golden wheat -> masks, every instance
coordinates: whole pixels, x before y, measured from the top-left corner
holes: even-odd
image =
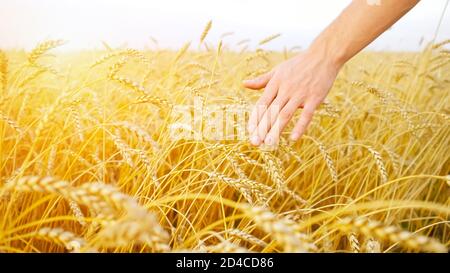
[[[426,47],[423,52],[362,52],[342,69],[327,99],[316,113],[306,136],[296,143],[287,142],[286,136],[293,126],[288,125],[277,149],[267,150],[251,146],[246,138],[206,139],[206,130],[209,113],[200,124],[174,124],[177,106],[186,106],[186,118],[212,107],[233,115],[223,117],[223,131],[237,137],[242,129],[235,111],[241,111],[246,118],[261,93],[244,90],[240,82],[247,77],[269,71],[277,64],[297,53],[297,48],[287,48],[282,52],[263,50],[262,46],[277,37],[264,38],[255,50],[248,39],[237,42],[238,51],[232,51],[225,33],[217,43],[205,41],[213,23],[208,23],[196,50],[191,50],[188,42],[176,52],[159,48],[157,41],[153,41],[153,49],[142,51],[124,47],[116,49],[104,43],[104,50],[58,53],[49,58],[51,49],[61,45],[62,41],[45,41],[28,53],[21,50],[0,50],[0,197],[0,251],[66,252],[181,252],[253,252],[446,252],[450,241],[450,234],[447,229],[450,211],[448,206],[450,125],[447,41]],[[176,130],[192,132],[193,138],[179,138]],[[195,104],[195,95],[201,100],[200,105]]]
[[[361,232],[367,236],[375,236],[383,240],[387,239],[394,242],[397,242],[407,247],[424,251],[435,252],[447,252],[447,248],[442,244],[434,239],[424,236],[415,234],[407,231],[403,231],[397,227],[391,226],[384,226],[380,223],[375,221],[370,221],[366,218],[349,218],[342,220],[341,228],[348,228],[357,230]]]

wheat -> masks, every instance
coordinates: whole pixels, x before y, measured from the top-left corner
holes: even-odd
[[[20,83],[17,85],[21,88],[24,87],[32,81],[36,79],[44,73],[48,71],[45,69],[38,69],[38,70],[34,72],[24,79],[23,79],[21,83]]]
[[[131,89],[135,91],[141,95],[148,95],[148,91],[146,90],[144,86],[125,77],[117,76],[115,76],[115,75],[110,78],[126,87]]]
[[[56,158],[57,151],[57,147],[56,145],[52,145],[52,147],[51,147],[47,163],[47,175],[49,175],[49,176],[53,173],[55,160]]]
[[[76,108],[76,103],[72,103],[70,107],[71,112],[74,120],[78,136],[81,142],[85,141],[84,140],[84,136],[82,131],[82,127],[79,113],[77,109]]]
[[[3,190],[8,191],[33,192],[49,193],[58,194],[71,200],[84,204],[97,210],[98,211],[106,211],[111,214],[111,210],[105,202],[96,196],[94,196],[84,189],[72,188],[67,181],[57,179],[53,177],[23,176],[24,177],[10,179],[8,183],[3,188]]]
[[[209,88],[218,84],[221,81],[216,80],[214,81],[202,84],[191,89],[191,92],[196,93],[201,90],[206,89],[204,88]]]
[[[8,82],[8,59],[5,53],[1,49],[0,52],[0,81],[2,85],[2,89],[1,89],[3,93],[6,93]]]
[[[59,104],[61,101],[63,96],[61,95],[56,99],[52,105],[44,110],[44,114],[43,115],[36,126],[34,138],[38,138],[41,136],[42,132],[43,131],[54,116],[57,109],[60,105]]]
[[[422,251],[435,252],[447,252],[447,248],[442,244],[434,239],[406,231],[400,229],[394,226],[384,226],[380,223],[375,221],[370,221],[366,218],[346,218],[341,221],[340,227],[344,229],[353,229],[359,231],[367,236],[372,236],[377,237],[382,240],[388,240],[394,243],[398,243],[406,247],[408,247]]]
[[[258,45],[262,45],[266,44],[275,39],[281,36],[281,34],[275,34],[273,35],[272,35],[268,37],[265,38],[258,43]]]
[[[295,159],[297,163],[302,163],[303,161],[302,159],[296,151],[295,151],[289,146],[285,144],[284,144],[280,146],[283,151],[291,157]]]
[[[196,62],[193,62],[186,64],[183,69],[186,70],[190,69],[191,68],[197,68],[206,72],[211,73],[210,69],[208,68],[204,65],[200,63]]]
[[[271,212],[263,208],[259,207],[246,207],[247,213],[255,222],[258,225],[266,232],[272,235],[277,242],[283,247],[285,251],[290,252],[304,252],[313,251],[317,249],[317,247],[309,241],[309,237],[304,234],[300,233],[295,230],[295,224],[291,221],[286,218],[278,217]]]
[[[69,200],[69,204],[70,208],[75,216],[77,220],[80,225],[84,226],[86,225],[86,221],[84,220],[84,216],[85,217],[78,204],[72,200]]]
[[[226,32],[222,34],[221,33],[220,39],[222,39],[226,37],[234,35],[234,32]]]
[[[270,177],[273,182],[275,183],[276,187],[280,192],[285,186],[285,179],[283,174],[281,170],[282,165],[279,159],[274,156],[269,152],[265,151],[261,151],[261,155],[265,163],[263,167]]]
[[[370,237],[366,240],[365,245],[365,252],[370,253],[381,253],[381,247],[379,242],[375,239],[371,237]]]
[[[121,155],[123,158],[124,162],[132,168],[134,167],[134,163],[132,157],[132,153],[133,149],[121,138],[119,132],[116,130],[115,134],[111,134],[112,136],[113,141],[115,145],[119,150]]]
[[[359,253],[360,251],[360,246],[359,242],[357,238],[357,236],[354,232],[350,232],[347,236],[350,246],[352,252],[355,253]]]
[[[242,86],[241,79],[271,70],[282,61],[294,55],[297,49],[286,47],[282,52],[262,49],[273,37],[268,38],[253,51],[249,39],[230,44],[225,34],[218,41],[208,41],[209,25],[199,43],[198,50],[189,51],[189,42],[177,51],[162,48],[153,40],[151,49],[137,50],[124,45],[117,48],[104,44],[100,50],[77,52],[49,54],[58,42],[43,43],[28,54],[19,48],[0,52],[0,251],[49,252],[66,251],[133,252],[251,252],[398,252],[447,251],[450,234],[447,229],[449,176],[447,147],[449,142],[448,71],[449,52],[445,44],[428,47],[422,52],[404,54],[367,52],[355,58],[343,67],[326,101],[317,110],[307,136],[294,145],[285,139],[291,128],[290,123],[281,136],[280,145],[269,151],[253,147],[248,141],[244,129],[251,109],[262,93],[248,91]],[[211,119],[206,109],[225,114],[218,132],[231,133],[234,139],[206,139]],[[173,128],[195,133],[181,139],[173,139]],[[178,106],[187,107],[186,115],[178,117]],[[191,120],[198,112],[204,116],[202,122]],[[340,222],[341,216],[363,216]],[[199,97],[201,105],[194,104],[195,96]],[[384,221],[371,223],[367,217]],[[49,226],[39,233],[40,227]]]
[[[267,244],[267,243],[260,239],[248,233],[238,229],[233,229],[226,231],[226,233],[232,236],[234,236],[247,241],[253,244],[253,245],[257,245],[261,247],[265,247]]]
[[[141,139],[142,140],[151,145],[155,152],[159,152],[160,148],[159,144],[155,141],[153,139],[151,135],[143,128],[136,124],[133,124],[129,122],[126,121],[122,122],[118,122],[113,124],[127,129],[137,134]]]
[[[39,45],[32,50],[28,56],[28,63],[34,65],[38,59],[50,50],[62,45],[65,42],[62,40],[49,40],[39,44]]]
[[[126,210],[130,205],[134,205],[134,201],[129,197],[125,195],[119,191],[114,187],[103,183],[85,183],[79,187],[72,190],[68,193],[68,196],[78,203],[86,204],[89,207],[95,207],[101,210],[107,208],[106,204],[108,204],[110,208],[121,209]]]
[[[68,182],[51,177],[28,176],[24,176],[16,179],[11,179],[9,183],[4,187],[5,190],[10,191],[38,192],[49,193],[55,193],[64,194],[65,192],[70,186]]]
[[[315,140],[314,142],[316,143],[319,149],[319,150],[324,158],[329,171],[331,176],[334,183],[338,183],[339,179],[338,180],[338,175],[336,170],[335,165],[330,155],[327,151],[327,149],[323,143],[319,141]]]
[[[64,151],[66,152],[70,155],[75,158],[80,162],[84,164],[86,166],[90,166],[88,167],[92,166],[92,164],[82,156],[79,154],[78,154],[71,150],[67,150],[69,151]]]
[[[267,57],[268,53],[262,50],[257,50],[255,53],[247,57],[245,60],[248,63],[252,62],[251,61],[259,58],[265,61],[266,65],[270,62]]]
[[[36,237],[50,240],[63,245],[69,250],[73,252],[79,252],[86,244],[85,240],[79,237],[68,231],[66,231],[60,228],[42,228],[36,232]]]
[[[121,247],[129,245],[133,243],[146,244],[150,246],[154,251],[161,252],[166,252],[170,251],[170,247],[167,243],[169,238],[167,233],[160,226],[153,214],[147,214],[138,220],[132,219],[125,219],[108,223],[97,235],[97,245],[104,247]]]
[[[156,96],[148,95],[145,95],[138,97],[135,103],[151,103],[161,108],[170,109],[174,106],[170,103],[170,102],[165,99]]]
[[[112,65],[109,68],[108,78],[111,79],[115,79],[117,76],[117,74],[120,70],[126,64],[127,60],[127,58],[126,57],[122,57],[119,61],[116,62]]]
[[[179,61],[182,56],[186,53],[190,45],[190,42],[186,43],[180,48],[180,49],[175,57],[173,62],[175,63]]]
[[[308,203],[306,200],[293,191],[291,190],[286,186],[285,188],[284,186],[283,192],[285,193],[294,200],[298,203],[304,205]]]
[[[119,51],[120,52],[112,52],[102,56],[102,57],[99,58],[94,62],[90,65],[90,68],[93,68],[101,64],[102,64],[111,59],[118,56],[123,55],[123,52]]]
[[[388,175],[382,158],[379,152],[374,149],[373,147],[367,146],[367,148],[372,156],[375,160],[377,166],[379,170],[381,177],[381,179],[382,183],[386,183],[388,180]]]
[[[221,181],[222,181],[228,185],[238,190],[243,196],[250,204],[253,204],[254,202],[253,198],[251,194],[251,189],[246,185],[241,182],[241,179],[233,179],[217,173],[211,173],[208,175],[212,178],[217,178]]]
[[[387,147],[383,147],[385,151],[386,151],[390,158],[391,163],[392,163],[393,171],[396,175],[397,174],[400,172],[400,165],[401,165],[400,161],[400,157],[396,152],[391,149]]]
[[[239,45],[237,46],[245,44],[250,42],[250,39],[244,39],[242,40],[236,43],[238,44],[235,45]]]
[[[447,39],[439,43],[433,45],[432,48],[433,49],[437,49],[441,48],[446,45],[450,43],[450,39]]]
[[[200,37],[199,42],[201,45],[208,34],[212,26],[212,20],[210,20],[206,25]]]
[[[5,122],[12,128],[22,136],[24,133],[24,132],[23,128],[20,127],[18,123],[6,115],[0,110],[0,120],[4,121]]]
[[[247,249],[230,242],[224,240],[219,243],[218,244],[206,247],[206,249],[208,252],[215,253],[247,253],[251,252]]]

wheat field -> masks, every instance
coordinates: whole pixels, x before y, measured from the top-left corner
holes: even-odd
[[[261,93],[243,89],[242,80],[265,72],[298,52],[297,47],[274,53],[264,46],[279,35],[265,38],[254,49],[248,49],[251,42],[244,40],[232,46],[226,42],[204,42],[211,24],[198,39],[176,51],[153,48],[141,51],[128,48],[112,48],[105,43],[102,50],[62,53],[54,49],[65,44],[58,40],[44,41],[31,51],[5,50],[0,52],[0,252],[447,252],[450,242],[449,202],[450,184],[450,94],[448,41],[431,44],[419,53],[362,52],[342,69],[327,100],[316,113],[307,134],[295,143],[288,141],[289,126],[278,148],[271,150],[251,146],[247,140],[172,139],[175,105],[193,105],[193,98],[201,98],[202,106],[214,105],[251,107]],[[234,124],[236,116],[226,116],[228,124]]]

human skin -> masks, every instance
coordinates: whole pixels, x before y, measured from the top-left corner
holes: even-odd
[[[289,138],[294,141],[298,140],[305,132],[312,119],[314,112],[327,96],[342,66],[349,60],[395,23],[418,3],[418,0],[379,0],[379,5],[369,4],[376,1],[365,0],[354,0],[349,5],[312,43],[306,51],[278,65],[269,72],[254,79],[246,80],[243,83],[245,87],[257,90],[264,88],[263,92],[253,109],[250,115],[248,126],[250,141],[253,145],[258,146],[264,143],[269,146],[277,145],[282,132],[298,108],[303,108],[302,112]]]

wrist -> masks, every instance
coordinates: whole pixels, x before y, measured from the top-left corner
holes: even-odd
[[[338,72],[341,68],[349,59],[344,48],[329,41],[324,41],[317,39],[309,47],[306,52],[311,55],[325,63],[333,67],[334,67]]]

